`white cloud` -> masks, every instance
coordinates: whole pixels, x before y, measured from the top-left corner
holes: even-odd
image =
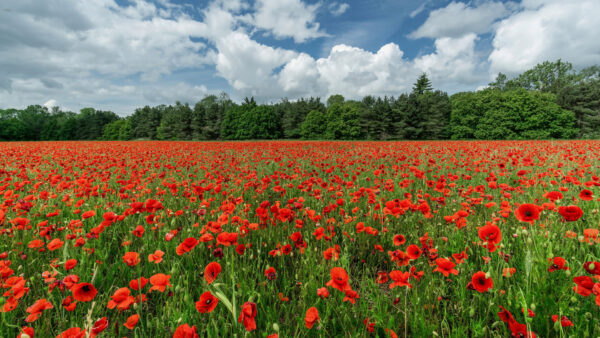
[[[257,0],[255,6],[254,22],[253,23],[256,27],[267,31],[275,37],[279,39],[286,38],[293,38],[295,42],[300,43],[304,42],[310,39],[327,36],[327,34],[320,30],[320,24],[315,21],[316,13],[321,4],[307,5],[300,0]]]
[[[48,108],[49,109],[54,108],[52,107],[58,106],[58,102],[54,99],[53,99],[46,101],[43,105],[43,106]]]
[[[334,16],[339,16],[345,13],[350,7],[351,6],[347,3],[343,3],[333,2],[328,7],[329,12]]]
[[[547,60],[552,61],[561,58],[572,63],[578,67],[582,67],[597,64],[600,59],[600,26],[598,22],[598,13],[600,13],[600,2],[596,0],[564,1],[553,1],[529,0],[523,2],[524,10],[507,18],[499,23],[493,42],[494,49],[488,57],[491,64],[490,73],[504,72],[511,74],[516,74],[532,67],[539,63]]]
[[[445,7],[430,12],[429,16],[423,25],[409,35],[412,38],[422,38],[426,37],[430,38],[451,37],[457,38],[469,33],[475,33],[477,34],[489,32],[493,29],[493,23],[497,20],[506,16],[510,13],[510,9],[515,5],[511,3],[505,4],[501,2],[486,1],[475,7],[471,7],[461,2],[452,2]]]
[[[411,12],[409,15],[410,18],[414,18],[415,17],[425,10],[427,2],[422,2],[421,5]]]
[[[482,78],[475,76],[479,61],[475,51],[475,42],[477,38],[476,34],[471,33],[459,38],[451,38],[447,37],[436,39],[435,42],[436,51],[434,53],[422,56],[414,60],[414,64],[417,69],[430,75],[433,80],[448,81],[453,81],[461,83],[475,83]]]
[[[226,79],[233,88],[245,96],[251,96],[262,97],[275,95],[279,92],[272,81],[274,70],[292,59],[296,54],[295,52],[263,45],[253,40],[245,33],[239,31],[235,31],[230,33],[216,42],[218,53],[216,56],[216,68],[219,75]]]
[[[470,34],[460,38],[444,38],[436,40],[436,49],[434,53],[422,56],[411,61],[405,58],[399,46],[393,43],[386,44],[375,53],[342,44],[334,46],[326,58],[314,59],[306,54],[300,54],[286,64],[279,75],[278,82],[282,89],[292,97],[315,95],[326,97],[333,94],[341,94],[348,98],[357,99],[367,95],[397,95],[411,90],[413,82],[421,72],[427,72],[437,88],[442,88],[458,83],[474,83],[480,80],[474,73],[480,67],[474,49],[475,34]]]
[[[146,1],[132,0],[121,6],[113,0],[82,1],[68,0],[35,3],[31,1],[5,0],[10,11],[0,11],[0,106],[5,107],[21,107],[35,103],[56,104],[75,111],[88,106],[129,114],[134,108],[148,104],[172,103],[177,100],[192,103],[228,84],[234,100],[253,95],[260,101],[270,101],[285,97],[292,99],[304,96],[327,96],[338,93],[357,100],[365,95],[396,95],[410,90],[420,72],[427,72],[435,87],[446,91],[471,90],[487,82],[489,74],[519,72],[545,60],[562,58],[579,66],[597,63],[600,58],[600,29],[593,14],[600,12],[600,2],[591,0],[567,2],[555,0],[524,0],[517,9],[514,4],[480,0],[469,6],[455,2],[430,14],[427,22],[412,35],[434,38],[433,52],[408,59],[396,43],[387,43],[374,52],[356,47],[367,43],[378,29],[377,23],[364,22],[324,42],[321,47],[323,57],[318,58],[290,47],[282,48],[258,42],[255,34],[269,34],[278,39],[289,39],[301,43],[327,35],[316,20],[320,10],[336,13],[348,8],[341,2],[308,4],[299,0],[259,0],[254,4],[241,0],[214,0],[198,12],[200,17],[189,16],[197,8],[173,4],[167,0]],[[477,46],[487,42],[476,34],[494,32],[493,52]]]

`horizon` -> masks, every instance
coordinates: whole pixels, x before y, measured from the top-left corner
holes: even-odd
[[[359,99],[367,95],[394,96],[409,92],[418,75],[427,72],[434,87],[450,94],[484,88],[500,72],[513,76],[544,61],[566,60],[578,69],[596,64],[600,57],[600,26],[594,24],[594,14],[600,12],[600,2],[587,0],[567,3],[553,0],[495,1],[303,1],[299,0],[209,1],[200,6],[187,1],[152,0],[77,2],[68,0],[39,3],[26,3],[10,0],[0,8],[0,44],[3,48],[0,66],[0,108],[23,108],[32,103],[76,112],[85,107],[112,111],[121,116],[128,116],[138,107],[185,102],[192,104],[207,95],[226,93],[237,103],[245,97],[255,97],[259,103],[277,102],[284,98],[319,97],[323,99],[338,93],[349,99]]]

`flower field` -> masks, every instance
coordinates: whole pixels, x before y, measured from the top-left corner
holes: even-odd
[[[600,335],[600,268],[599,231],[600,141],[423,142],[148,142],[88,142],[0,143],[0,337],[305,337],[309,336],[408,337],[595,337]]]

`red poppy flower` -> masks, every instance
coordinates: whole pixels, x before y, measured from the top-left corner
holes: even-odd
[[[29,327],[22,327],[21,333],[16,337],[19,338],[23,338],[28,337],[33,338],[35,334],[35,332],[33,328]],[[1,225],[1,221],[0,223]]]
[[[270,268],[266,269],[264,273],[268,280],[275,280],[277,276],[275,269],[272,267],[268,267]]]
[[[238,322],[243,324],[247,331],[252,331],[256,329],[256,324],[255,319],[257,312],[256,304],[252,302],[247,302],[243,304],[238,321]]]
[[[212,294],[211,292],[207,291],[201,295],[199,300],[195,304],[196,310],[201,313],[209,313],[213,311],[216,307],[219,301],[219,299],[213,295]]]
[[[133,235],[139,238],[141,238],[143,235],[145,231],[144,227],[141,225],[137,225],[135,229],[132,232]]]
[[[320,298],[324,299],[329,297],[329,292],[327,288],[326,287],[322,287],[317,290],[317,294]]]
[[[198,240],[196,238],[190,237],[191,238],[186,238],[183,242],[178,245],[176,249],[176,253],[180,256],[190,251],[198,244]]]
[[[33,322],[38,319],[43,311],[54,308],[53,307],[53,305],[45,299],[39,299],[32,305],[26,309],[27,313],[29,313],[29,314],[25,320],[27,323]]]
[[[592,191],[588,190],[589,189],[584,189],[580,192],[579,197],[580,199],[585,201],[589,201],[594,199]]]
[[[64,243],[63,241],[57,238],[55,239],[54,239],[47,244],[47,247],[49,251],[54,251],[62,247]]]
[[[569,270],[569,268],[565,266],[566,262],[566,261],[564,258],[560,257],[554,257],[551,261],[552,264],[551,265],[548,269],[549,272],[553,272],[557,270]]]
[[[148,261],[153,263],[158,264],[163,261],[164,252],[160,250],[156,250],[154,253],[149,255],[148,257]]]
[[[74,327],[66,330],[59,334],[56,338],[82,338],[86,337],[86,331],[78,327]]]
[[[330,286],[338,290],[343,292],[351,289],[351,288],[348,282],[349,278],[348,274],[347,274],[346,270],[340,267],[335,267],[330,270],[331,280],[325,284],[328,286]]]
[[[544,196],[552,202],[555,202],[556,200],[560,200],[563,198],[563,194],[559,191],[550,191],[552,192],[545,193]]]
[[[399,287],[406,286],[409,288],[412,288],[412,286],[408,281],[412,273],[408,272],[403,272],[396,270],[389,272],[390,279],[391,278],[394,282],[390,284],[389,288],[392,289],[395,287]]]
[[[493,224],[487,224],[480,228],[478,232],[480,239],[485,242],[484,247],[488,248],[489,252],[494,252],[496,249],[496,245],[500,242],[502,237],[501,232],[499,227]]]
[[[345,297],[343,298],[343,302],[349,301],[351,304],[355,304],[356,300],[356,299],[360,298],[358,293],[352,290],[346,290],[345,293]]]
[[[395,246],[399,246],[404,244],[406,241],[405,236],[400,234],[398,234],[393,237],[393,242]]]
[[[521,204],[515,212],[515,216],[519,221],[533,223],[534,221],[539,219],[540,214],[540,210],[538,206],[534,204],[530,204],[528,203],[526,204]]]
[[[416,245],[414,243],[406,248],[406,252],[410,259],[414,260],[420,257],[422,253],[421,249]]]
[[[110,309],[114,309],[116,306],[120,310],[124,310],[129,309],[130,305],[135,301],[134,297],[130,295],[131,291],[127,288],[121,288],[116,290],[111,299],[108,303],[107,307]]]
[[[158,290],[159,292],[163,292],[165,291],[167,286],[172,286],[169,281],[171,276],[172,275],[166,275],[162,273],[159,273],[152,276],[151,276],[149,280],[152,286],[150,289],[150,293],[154,290]]]
[[[73,297],[72,296],[68,296],[63,300],[62,304],[63,308],[67,311],[74,311],[77,305],[77,301],[73,301]]]
[[[136,252],[126,252],[123,257],[123,262],[130,266],[130,267],[135,266],[140,262],[139,254]]]
[[[210,262],[205,268],[204,273],[204,277],[207,283],[210,284],[216,279],[221,272],[221,265],[217,262]]]
[[[502,306],[498,306],[501,308],[501,311],[497,313],[499,318],[504,322],[509,322],[513,317],[511,313]]]
[[[457,265],[456,264],[449,260],[444,258],[436,258],[435,262],[437,266],[433,271],[435,272],[437,271],[441,273],[446,277],[448,277],[450,273],[451,274],[458,275],[458,271],[453,268]]]
[[[139,320],[139,316],[138,314],[134,314],[134,315],[129,316],[124,324],[124,326],[131,330],[135,329],[134,328],[137,324]]]
[[[93,284],[87,283],[81,283],[74,285],[71,289],[74,299],[81,302],[88,302],[94,299],[97,293],[96,289]]]
[[[108,327],[108,322],[107,317],[103,317],[95,322],[93,327],[92,328],[90,333],[90,337],[93,338],[95,337],[102,332]]]
[[[387,272],[383,271],[379,271],[377,274],[376,282],[379,284],[383,284],[387,283],[389,279],[388,274]]]
[[[462,264],[462,262],[468,258],[468,255],[466,254],[466,250],[456,254],[452,254],[453,259],[455,260],[457,264]]]
[[[580,207],[573,205],[569,205],[571,206],[562,206],[558,208],[559,214],[563,217],[565,221],[569,222],[576,221],[582,217],[583,216],[583,212],[581,208]]]
[[[314,325],[314,324],[320,320],[319,315],[319,313],[316,307],[311,307],[306,311],[305,318],[305,325],[307,329],[311,329]]]
[[[69,270],[73,269],[76,265],[77,264],[77,260],[75,259],[70,259],[66,261],[64,267],[65,265],[65,270],[69,271]]]
[[[573,323],[565,316],[561,316],[561,320],[560,322],[562,327],[568,327],[573,326]],[[552,315],[552,321],[555,322],[558,320],[558,315]]]
[[[600,275],[600,262],[587,262],[583,264],[585,270],[589,273],[595,275]]]
[[[191,327],[187,324],[183,324],[178,327],[177,328],[174,333],[173,338],[199,338],[199,336],[196,331],[196,326]]]
[[[586,297],[591,295],[592,293],[593,288],[595,284],[594,280],[591,277],[587,276],[578,276],[580,277],[576,277],[572,280],[576,283],[576,285],[573,290],[580,295]]]
[[[143,289],[148,282],[148,279],[144,277],[140,277],[139,279],[134,279],[130,281],[129,286],[132,290],[138,291],[141,289]]]
[[[472,279],[470,285],[471,285],[473,289],[481,293],[485,292],[493,288],[493,282],[492,278],[488,278],[486,277],[486,273],[481,271],[479,271],[474,274],[473,273]]]
[[[403,251],[399,250],[394,250],[396,251],[388,251],[388,253],[392,262],[396,262],[397,266],[400,267],[408,265],[410,262],[410,256]]]

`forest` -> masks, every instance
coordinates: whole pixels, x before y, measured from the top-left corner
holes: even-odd
[[[501,73],[485,89],[449,95],[445,92],[434,89],[426,73],[419,76],[410,93],[400,93],[395,97],[381,97],[367,96],[359,100],[347,100],[341,95],[331,95],[324,103],[319,96],[294,100],[282,99],[279,103],[259,104],[252,98],[246,98],[240,103],[233,102],[227,94],[206,96],[193,105],[179,102],[173,105],[144,106],[124,118],[112,112],[86,108],[77,113],[33,104],[24,109],[0,109],[0,141],[73,140],[239,140],[262,139],[361,140],[519,139],[583,139],[600,138],[600,67],[596,65],[578,71],[568,62],[558,60],[554,62],[546,61],[511,79]]]

